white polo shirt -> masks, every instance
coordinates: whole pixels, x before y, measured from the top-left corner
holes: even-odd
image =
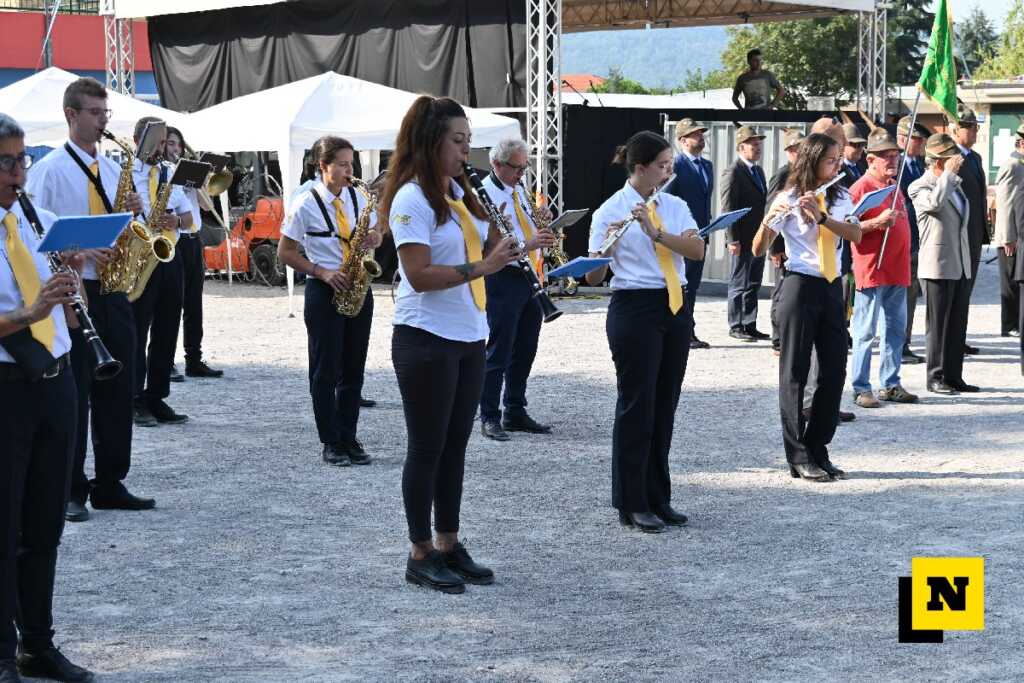
[[[643,228],[635,221],[626,231],[608,256],[612,258],[610,266],[614,274],[609,284],[612,290],[661,289],[667,286],[657,257],[654,241],[644,233]],[[604,241],[610,224],[630,218],[634,206],[645,201],[627,180],[624,186],[601,205],[592,217],[589,252],[597,252]],[[661,192],[656,201],[656,210],[666,233],[680,235],[688,231],[697,231],[698,227],[686,203],[681,199],[666,192]],[[673,265],[683,286],[687,284],[682,255],[671,251]]]
[[[198,197],[198,189],[192,188],[183,189],[183,193],[189,205],[193,221],[192,227],[187,229],[181,229],[178,234],[190,234],[198,232],[202,224],[201,212]]]
[[[446,339],[467,342],[486,340],[489,330],[485,312],[479,310],[473,299],[469,283],[437,291],[417,292],[411,285],[399,258],[400,281],[397,291],[393,324],[412,326]],[[452,210],[444,223],[438,224],[433,211],[418,183],[410,182],[402,186],[396,194],[390,209],[389,223],[397,249],[406,244],[423,244],[429,246],[431,264],[453,266],[468,263],[465,239],[457,217]],[[482,245],[488,236],[489,223],[474,218]],[[462,199],[463,189],[453,181],[450,192],[455,199]]]
[[[499,209],[505,203],[504,213],[512,227],[517,240],[525,243],[526,237],[515,211],[513,195],[518,195],[524,215],[529,224],[532,235],[536,237],[536,224],[531,218],[531,205],[527,197],[525,189],[520,185],[509,187],[503,184],[492,172],[484,178],[482,183],[488,195]],[[539,250],[532,250],[530,254],[531,262],[536,263],[539,257]],[[517,260],[511,260],[509,264],[514,264]]]
[[[815,277],[823,278],[819,263],[818,246],[819,226],[800,211],[799,214],[790,214],[778,225],[774,229],[777,233],[781,232],[784,238],[787,258],[786,269],[793,272]],[[839,197],[833,205],[829,207],[829,215],[833,220],[842,221],[853,212],[854,207],[849,192],[841,188]],[[794,188],[778,194],[772,205],[783,204],[796,205],[799,196]],[[841,238],[837,235],[833,235],[837,272],[841,261]]]
[[[7,230],[3,223],[8,213],[12,213],[17,219],[20,238],[32,255],[41,281],[44,283],[50,279],[51,273],[46,255],[38,252],[37,248],[41,240],[25,216],[19,204],[15,202],[8,211],[0,207],[0,312],[8,313],[24,307],[25,303],[17,284],[7,253],[6,244]],[[62,305],[53,307],[50,316],[54,322],[56,330],[52,352],[55,359],[69,352],[71,343]],[[57,217],[52,213],[36,206],[36,211],[44,228],[47,232]],[[2,347],[2,339],[0,339],[0,362],[9,363],[15,362],[14,358]]]
[[[92,183],[62,145],[54,149],[29,169],[25,188],[37,210],[46,210],[60,217],[89,215],[89,188]],[[121,169],[119,165],[106,156],[93,157],[69,140],[68,145],[88,168],[95,162],[99,163],[100,179],[106,196],[113,207]],[[96,280],[98,276],[94,259],[86,259],[82,273],[83,279]]]
[[[282,234],[301,244],[308,259],[313,263],[329,270],[337,270],[341,267],[343,255],[333,203],[336,198],[342,201],[342,209],[349,224],[350,230],[354,230],[358,216],[366,204],[366,198],[360,190],[355,190],[356,206],[353,206],[352,194],[347,186],[343,187],[339,195],[333,195],[322,181],[317,180],[311,188],[296,197],[292,204],[292,210],[282,229]],[[325,224],[324,216],[313,195],[314,191],[320,197],[326,210],[329,224]],[[377,224],[375,211],[370,218],[371,227]]]
[[[133,169],[133,178],[136,189],[141,199],[143,210],[143,215],[148,219],[151,210],[149,192],[149,173],[152,166],[135,158]],[[181,186],[173,186],[167,204],[167,209],[177,215],[191,213],[192,208]],[[173,175],[173,165],[160,162],[166,167],[165,178],[168,183]],[[187,228],[178,229],[179,234],[189,232]],[[158,163],[158,174],[160,172]]]

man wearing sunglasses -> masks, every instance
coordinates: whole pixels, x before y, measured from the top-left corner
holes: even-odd
[[[114,357],[125,365],[124,370],[111,380],[93,382],[90,350],[79,329],[72,331],[72,365],[78,390],[77,439],[70,492],[66,514],[68,521],[81,522],[89,519],[87,499],[95,509],[144,510],[155,507],[154,499],[138,497],[129,492],[123,483],[130,469],[133,425],[132,378],[135,373],[136,327],[132,307],[123,292],[102,293],[98,274],[114,254],[111,249],[88,250],[82,274],[83,284],[96,330]],[[65,89],[63,105],[68,127],[68,140],[33,166],[26,187],[36,206],[60,216],[98,215],[112,212],[121,171],[120,165],[101,153],[99,145],[110,116],[105,88],[93,78],[80,78]],[[90,483],[85,474],[85,462],[90,426],[94,453],[95,477]],[[141,200],[134,191],[128,194],[128,210],[141,213]]]

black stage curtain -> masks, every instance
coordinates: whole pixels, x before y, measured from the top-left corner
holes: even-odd
[[[404,90],[451,97],[472,107],[525,106],[525,3],[520,0],[353,0],[342,4],[334,0],[298,0],[271,5],[152,17],[148,22],[151,51],[157,85],[164,106],[180,111],[194,111],[240,96],[320,74],[329,70]]]

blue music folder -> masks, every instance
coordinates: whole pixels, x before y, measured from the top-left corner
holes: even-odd
[[[896,188],[896,184],[892,184],[877,190],[870,192],[862,197],[860,201],[854,209],[853,214],[859,218],[865,213],[882,205],[891,195]]]
[[[583,257],[581,256],[573,259],[565,264],[548,272],[547,277],[552,278],[569,277],[580,278],[586,274],[598,268],[611,262],[612,258],[592,257]]]
[[[708,225],[698,230],[699,235],[703,238],[707,237],[712,233],[716,231],[726,229],[745,216],[751,209],[748,207],[729,212],[722,214],[716,218]]]
[[[132,213],[116,213],[92,216],[63,217],[56,220],[47,232],[37,251],[41,253],[71,251],[84,249],[105,248],[111,247],[119,235],[128,224],[132,217]]]

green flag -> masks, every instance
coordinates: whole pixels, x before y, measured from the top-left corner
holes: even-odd
[[[952,19],[947,0],[939,0],[925,61],[917,86],[919,90],[939,107],[951,121],[958,121],[957,108],[956,85],[957,78],[954,60],[953,42],[954,36]]]

